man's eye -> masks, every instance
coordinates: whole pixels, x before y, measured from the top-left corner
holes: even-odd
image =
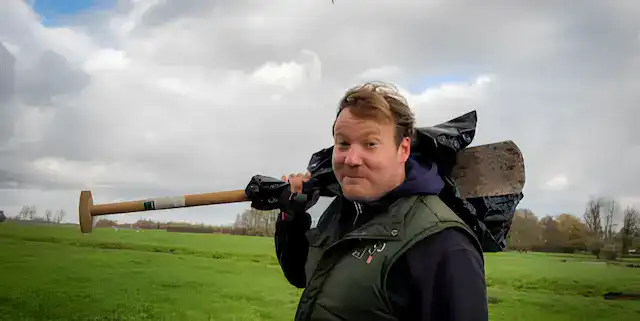
[[[377,145],[377,143],[371,142],[367,143],[364,145],[368,148],[375,148]]]

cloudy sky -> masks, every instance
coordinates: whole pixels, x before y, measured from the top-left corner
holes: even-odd
[[[335,0],[221,1],[180,0],[44,1],[5,0],[0,11],[0,148],[0,208],[13,217],[23,205],[36,204],[38,211],[66,209],[68,222],[77,222],[78,193],[90,188],[97,203],[244,188],[253,174],[276,176],[304,169],[312,153],[331,144],[330,130],[338,100],[347,88],[366,80],[395,81],[410,101],[421,126],[433,125],[474,109],[479,112],[478,130],[474,145],[513,139],[524,152],[528,177],[521,205],[540,215],[568,212],[580,216],[590,195],[611,195],[625,204],[640,203],[640,139],[633,129],[640,117],[640,1],[573,1]],[[247,203],[113,216],[122,222],[140,218],[228,224]],[[314,212],[320,212],[326,203],[320,203]]]

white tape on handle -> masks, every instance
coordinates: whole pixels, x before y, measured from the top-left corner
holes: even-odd
[[[153,209],[158,210],[163,209],[167,209],[183,207],[185,206],[185,200],[184,196],[177,196],[175,197],[170,197],[156,198],[149,200],[153,205]]]

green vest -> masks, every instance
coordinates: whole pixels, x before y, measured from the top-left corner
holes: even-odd
[[[386,283],[387,276],[393,263],[414,244],[446,228],[458,228],[464,231],[476,241],[476,246],[481,253],[481,247],[472,230],[437,196],[414,196],[401,199],[392,204],[387,212],[376,216],[370,221],[339,239],[334,233],[342,204],[340,198],[336,198],[323,214],[316,227],[309,230],[306,234],[310,244],[305,271],[307,277],[306,286],[299,303],[295,321],[347,320],[378,321],[396,320],[387,294]]]

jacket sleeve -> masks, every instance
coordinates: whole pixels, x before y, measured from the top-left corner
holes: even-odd
[[[306,282],[305,269],[305,265],[307,258],[309,245],[305,233],[310,229],[311,223],[311,217],[308,213],[300,214],[290,217],[281,211],[276,221],[274,238],[276,254],[278,261],[285,276],[289,283],[298,288],[304,288]]]
[[[403,281],[413,285],[414,289],[414,294],[408,305],[408,310],[414,313],[413,320],[482,321],[489,321],[488,306],[483,256],[474,246],[468,236],[455,229],[448,229],[418,243],[407,252],[406,256],[409,273]]]
[[[488,304],[483,260],[480,253],[473,248],[469,241],[466,247],[453,248],[442,256],[437,274],[442,276],[440,285],[436,287],[440,289],[448,309],[449,320],[454,321],[489,321],[488,308]]]

